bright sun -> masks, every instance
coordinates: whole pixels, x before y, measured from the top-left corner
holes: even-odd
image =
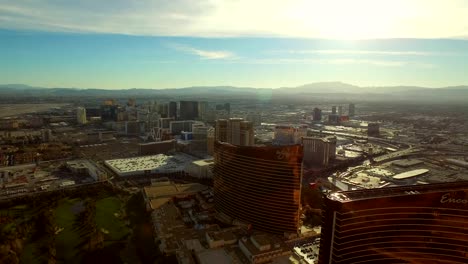
[[[401,5],[395,4],[381,3],[384,1],[370,1],[366,0],[356,1],[340,1],[336,0],[318,1],[306,1],[300,2],[289,10],[289,18],[293,19],[300,24],[302,33],[307,36],[307,31],[312,35],[319,35],[327,38],[348,39],[360,39],[384,37],[389,34],[391,34],[399,13]]]

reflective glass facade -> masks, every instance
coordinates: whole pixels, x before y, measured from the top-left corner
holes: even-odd
[[[297,145],[277,147],[269,146],[237,146],[227,143],[216,141],[215,147],[214,187],[215,195],[215,207],[217,211],[228,216],[233,220],[237,220],[250,225],[255,229],[275,234],[296,233],[299,227],[302,147]]]
[[[458,263],[468,263],[468,182],[456,182],[454,183],[434,184],[343,192],[331,194],[326,198],[321,240],[320,256],[319,263]]]

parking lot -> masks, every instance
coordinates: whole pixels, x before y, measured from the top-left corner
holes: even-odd
[[[139,145],[138,147],[139,140],[137,139],[130,138],[128,139],[115,141],[97,144],[92,144],[79,146],[77,150],[79,154],[82,158],[92,159],[96,161],[100,161],[112,159],[124,158],[137,156],[139,151]]]
[[[294,247],[294,252],[298,255],[302,257],[307,263],[314,264],[318,262],[320,238],[316,238],[314,241],[310,242],[297,246]]]

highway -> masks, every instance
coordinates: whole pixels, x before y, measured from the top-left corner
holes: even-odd
[[[308,131],[316,133],[321,133],[329,135],[333,135],[351,138],[362,140],[367,140],[371,142],[376,142],[394,145],[403,145],[409,147],[408,143],[404,143],[392,140],[375,137],[369,137],[369,136],[353,134],[341,132],[332,131],[324,130],[308,129]]]

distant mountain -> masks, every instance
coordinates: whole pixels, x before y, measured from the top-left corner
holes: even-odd
[[[282,87],[278,89],[274,89],[280,92],[284,92],[288,93],[292,92],[297,93],[351,93],[357,93],[362,92],[362,88],[357,86],[341,82],[320,82],[316,83],[312,83],[299,86],[295,87]]]
[[[232,86],[198,86],[181,88],[163,89],[158,89],[136,88],[118,90],[100,89],[90,88],[86,89],[74,88],[49,88],[35,87],[22,84],[12,84],[0,85],[0,96],[29,97],[146,97],[150,96],[162,98],[166,97],[189,98],[240,98],[244,99],[267,98],[295,98],[305,100],[309,98],[323,99],[330,98],[337,100],[340,98],[348,100],[401,100],[430,101],[434,102],[441,101],[468,101],[468,86],[457,86],[438,88],[430,88],[410,86],[368,87],[362,87],[340,82],[322,82],[318,83],[312,83],[294,87],[283,87],[275,89],[269,88],[236,87]]]
[[[21,84],[3,84],[5,85],[0,85],[0,89],[4,89],[19,90],[37,89],[46,89],[42,87],[35,87],[27,85]]]

